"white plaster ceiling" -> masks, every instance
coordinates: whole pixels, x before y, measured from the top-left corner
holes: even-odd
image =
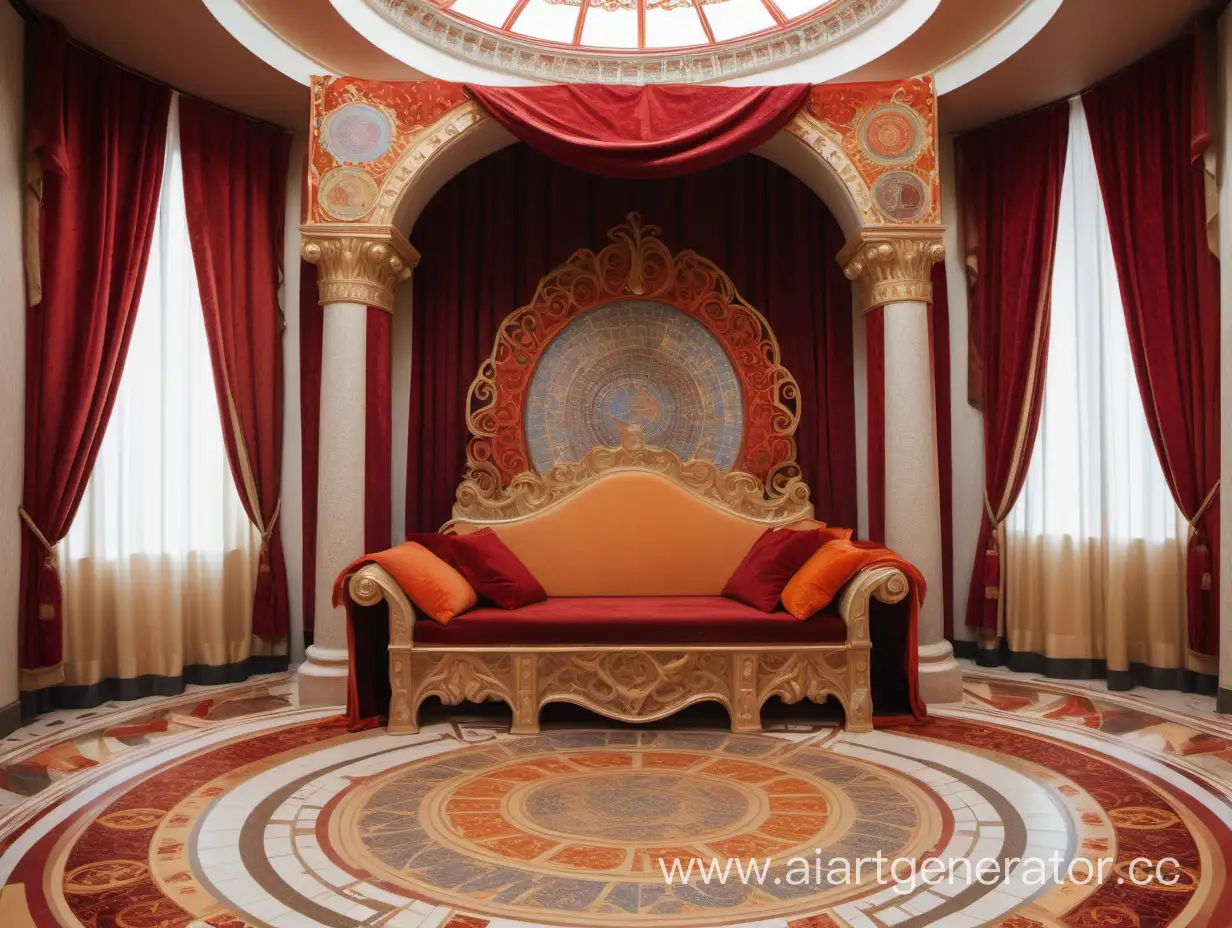
[[[1006,116],[1082,89],[1179,35],[1203,9],[1223,6],[1224,0],[654,0],[105,0],[28,0],[37,9],[64,22],[70,33],[114,58],[184,90],[292,128],[305,128],[308,80],[312,74],[331,73],[390,80],[437,79],[523,85],[552,79],[626,82],[701,80],[743,84],[885,79],[935,73],[944,131],[964,128]]]

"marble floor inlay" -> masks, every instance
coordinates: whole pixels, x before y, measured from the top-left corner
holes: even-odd
[[[1223,928],[1232,925],[1232,890],[1225,888],[1232,837],[1232,727],[1218,717],[1070,685],[971,671],[963,705],[940,709],[927,724],[859,734],[797,720],[775,722],[758,736],[702,727],[629,728],[594,720],[515,737],[491,717],[458,715],[411,736],[345,732],[331,710],[298,709],[286,675],[135,706],[115,705],[25,733],[0,745],[0,927],[19,928],[533,928],[537,926],[789,928]]]

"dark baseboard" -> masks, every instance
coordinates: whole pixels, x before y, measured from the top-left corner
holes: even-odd
[[[978,648],[978,644],[976,641],[964,640],[951,640],[954,656],[961,659],[973,659],[977,656]]]
[[[1078,658],[1053,658],[1040,653],[1011,651],[1003,641],[999,649],[978,648],[973,642],[954,642],[956,656],[973,657],[979,667],[1005,667],[1016,672],[1037,675],[1060,680],[1106,680],[1110,691],[1119,692],[1129,691],[1138,686],[1162,690],[1171,690],[1210,696],[1216,695],[1219,679],[1213,675],[1200,674],[1183,668],[1158,668],[1143,664],[1132,664],[1128,670],[1108,671],[1105,660]],[[1232,712],[1232,691],[1219,690],[1220,694],[1227,693],[1227,711]]]
[[[22,724],[27,724],[40,714],[51,711],[87,709],[112,701],[129,701],[151,696],[174,696],[182,694],[188,685],[220,685],[243,682],[252,676],[286,671],[289,666],[289,657],[282,655],[251,657],[244,661],[220,666],[192,665],[183,668],[183,675],[174,677],[151,675],[120,679],[106,679],[93,684],[73,686],[60,685],[37,691],[22,693],[20,703]]]
[[[1216,711],[1222,714],[1232,714],[1232,689],[1219,688],[1217,696],[1217,704]]]
[[[6,737],[14,731],[22,726],[22,704],[20,698],[4,707],[0,707],[0,738]]]

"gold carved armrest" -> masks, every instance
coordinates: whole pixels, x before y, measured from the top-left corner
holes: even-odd
[[[898,603],[906,597],[909,591],[908,577],[896,567],[875,567],[862,570],[850,581],[841,594],[838,607],[840,615],[846,623],[848,634],[847,642],[850,646],[870,647],[869,626],[869,605],[872,598],[887,604]]]
[[[348,582],[348,592],[353,601],[362,606],[374,606],[383,598],[388,605],[391,646],[411,647],[413,639],[414,608],[396,580],[383,568],[374,564],[370,564],[353,573]]]

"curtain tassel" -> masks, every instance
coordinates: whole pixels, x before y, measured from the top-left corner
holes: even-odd
[[[1188,570],[1191,588],[1196,585],[1201,591],[1209,592],[1212,587],[1212,573],[1213,567],[1209,549],[1203,540],[1201,520],[1219,493],[1220,483],[1217,479],[1196,513],[1189,521],[1191,531],[1188,554]]]
[[[53,622],[61,615],[62,593],[58,575],[58,562],[55,544],[51,543],[24,507],[18,507],[18,514],[22,521],[43,547],[46,555],[38,575],[37,587],[38,617],[42,622]]]
[[[1001,585],[1001,571],[999,545],[998,541],[1000,533],[1001,523],[996,517],[985,492],[985,506],[991,529],[988,548],[986,550],[984,560],[985,609],[986,615],[995,622],[998,614]]]

